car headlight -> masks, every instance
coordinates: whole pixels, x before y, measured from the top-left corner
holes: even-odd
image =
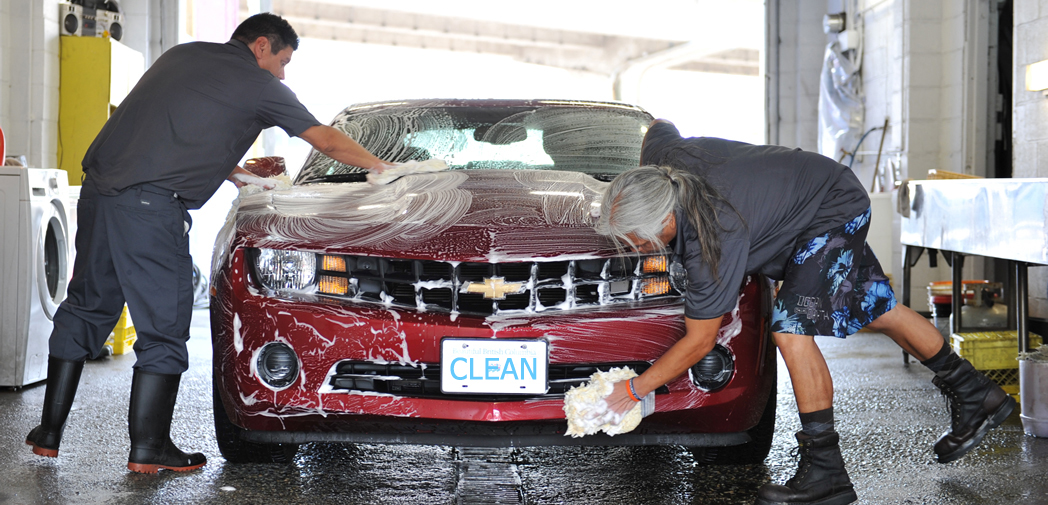
[[[298,358],[290,346],[281,342],[270,342],[261,349],[258,355],[256,366],[259,377],[268,385],[276,389],[286,388],[296,380],[299,371]]]
[[[269,289],[276,290],[311,291],[315,287],[316,257],[314,253],[296,251],[269,249],[259,249],[256,261],[256,269],[260,282]]]
[[[734,372],[734,359],[725,347],[718,344],[702,359],[690,368],[690,372],[693,383],[700,388],[707,391],[716,390],[726,385],[732,377]]]

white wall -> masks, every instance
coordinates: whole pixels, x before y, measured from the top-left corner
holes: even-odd
[[[5,132],[8,155],[25,155],[31,167],[57,167],[57,130],[60,76],[60,32],[58,16],[58,0],[0,0],[0,126]],[[177,19],[179,0],[123,0],[121,5],[125,15],[125,36],[121,42],[146,55],[147,64],[153,62],[161,51],[174,45],[176,37],[169,19]]]
[[[1028,64],[1048,59],[1048,3],[1016,0],[1014,10],[1014,60],[1013,89],[1014,113],[1013,120],[1013,177],[1048,177],[1048,99],[1040,91],[1026,91],[1025,86],[1025,72]],[[1030,314],[1043,318],[1048,316],[1048,269],[1039,267],[1029,269]]]
[[[822,63],[826,40],[822,30],[822,19],[827,10],[826,0],[768,0],[766,16],[769,30],[766,40],[768,60],[767,69],[768,78],[767,99],[768,143],[817,151],[817,116],[819,85],[819,73]]]
[[[58,77],[59,73],[59,32],[57,0],[0,0],[0,103],[0,126],[5,131],[7,155],[25,155],[30,167],[57,167]]]
[[[907,2],[897,1],[875,2],[860,12],[864,23],[864,56],[862,73],[866,87],[866,121],[864,132],[889,120],[881,158],[881,170],[890,170],[897,165],[900,179],[925,179],[931,169],[963,172],[964,101],[965,5],[974,3],[954,0]],[[940,256],[937,269],[930,269],[925,258],[912,269],[910,303],[919,310],[924,310],[928,282],[951,279],[950,269]],[[867,185],[872,182],[877,148],[881,132],[874,132],[860,150],[853,167]],[[899,216],[893,213],[892,256],[890,260],[897,274],[896,291],[901,288],[902,247],[898,240]],[[966,261],[964,278],[982,278],[982,261]]]
[[[7,25],[10,18],[9,0],[0,0],[0,129],[6,128],[10,129],[8,97],[10,93],[11,83],[11,74],[9,70],[9,51],[8,44],[9,32]]]
[[[986,172],[987,119],[988,71],[989,0],[769,0],[769,23],[778,10],[778,48],[769,43],[769,142],[816,151],[819,78],[827,37],[822,30],[823,15],[844,5],[857,26],[861,25],[863,51],[861,73],[864,87],[865,121],[862,133],[889,122],[879,162],[882,172],[896,166],[901,179],[925,179],[932,168],[984,176]],[[937,269],[930,269],[923,258],[913,270],[911,304],[922,311],[928,282],[951,279],[949,268],[941,258]],[[873,131],[858,148],[852,167],[861,181],[871,189],[882,131]],[[892,254],[878,254],[887,271],[893,269],[896,292],[901,288],[902,247],[899,242],[899,215],[891,212],[892,232],[870,239],[890,242]],[[984,278],[984,261],[970,260],[965,263],[964,278]],[[776,48],[779,57],[777,80],[772,71]],[[1048,147],[1048,133],[1043,136]]]

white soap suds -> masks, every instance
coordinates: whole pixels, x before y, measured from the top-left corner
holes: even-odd
[[[262,178],[242,173],[233,174],[233,178],[245,184],[239,188],[241,197],[269,190],[286,190],[291,188],[292,182],[289,176],[285,174],[281,174],[266,178]]]
[[[234,348],[238,354],[243,351],[243,337],[241,333],[242,324],[238,314],[234,313],[233,327],[234,337],[233,342]]]
[[[597,433],[601,431],[613,436],[631,431],[639,425],[643,416],[642,406],[639,402],[623,416],[609,410],[605,398],[613,392],[614,383],[638,376],[633,370],[627,367],[613,368],[607,372],[597,372],[592,375],[588,384],[571,389],[565,394],[564,409],[568,422],[568,428],[566,434],[576,438]]]

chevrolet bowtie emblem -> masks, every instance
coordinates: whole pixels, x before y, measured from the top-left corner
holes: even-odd
[[[524,283],[506,283],[504,277],[485,278],[483,282],[467,282],[463,287],[463,291],[467,293],[481,293],[487,299],[501,300],[505,299],[507,294],[517,294],[523,291],[524,287]]]

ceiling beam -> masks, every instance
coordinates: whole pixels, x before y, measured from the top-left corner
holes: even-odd
[[[633,60],[681,46],[685,41],[655,39],[546,28],[509,23],[347,5],[316,0],[272,0],[271,11],[289,20],[301,37],[369,44],[490,54],[508,56],[522,62],[613,75]],[[696,60],[678,65],[675,69],[756,75],[759,69],[756,54],[750,62],[748,50],[742,49],[743,59],[719,57],[707,62],[705,57],[698,55]],[[244,17],[248,16],[246,0],[241,0],[241,12]]]

